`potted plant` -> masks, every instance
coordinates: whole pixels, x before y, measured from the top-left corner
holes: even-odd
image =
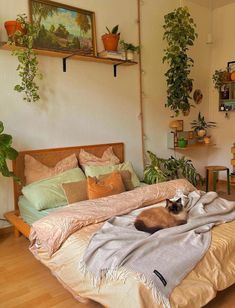
[[[187,145],[187,140],[182,137],[178,139],[178,146],[181,148],[185,148]]]
[[[14,160],[17,158],[18,154],[18,152],[11,146],[12,144],[12,136],[7,134],[5,134],[3,133],[4,129],[4,126],[2,122],[0,120],[0,172],[3,176],[8,177],[13,177],[14,180],[18,180],[18,178],[12,173],[14,172],[9,171],[7,164],[7,160]]]
[[[223,70],[219,69],[221,70],[215,70],[214,75],[213,73],[212,79],[214,84],[214,88],[218,90],[219,92],[222,86],[223,86],[225,82],[230,80],[230,74],[227,70]]]
[[[203,137],[206,135],[206,130],[207,128],[211,128],[216,127],[216,122],[210,121],[206,122],[205,119],[205,117],[201,115],[201,114],[199,111],[198,118],[198,119],[191,122],[191,126],[197,134],[198,136],[202,138]]]
[[[169,108],[178,116],[181,112],[187,114],[192,106],[190,102],[191,96],[190,96],[193,86],[193,79],[189,75],[194,63],[193,59],[188,54],[189,48],[193,46],[194,42],[198,35],[195,31],[196,26],[189,12],[187,7],[180,7],[165,16],[164,33],[163,39],[166,40],[167,44],[163,61],[169,64],[169,68],[165,74],[167,82],[167,101],[165,105]]]
[[[37,79],[41,79],[42,77],[38,70],[38,62],[37,57],[33,49],[33,42],[36,36],[37,36],[38,28],[37,26],[28,22],[26,14],[21,14],[23,15],[18,15],[16,20],[21,26],[24,31],[17,31],[11,36],[9,38],[8,42],[13,48],[12,54],[18,57],[19,64],[17,69],[19,76],[21,79],[21,83],[15,86],[14,88],[17,92],[24,93],[23,99],[28,102],[37,102],[40,98],[38,91],[39,91],[39,87],[36,82]]]
[[[203,179],[201,175],[197,172],[191,161],[184,157],[184,156],[178,159],[172,156],[167,159],[163,159],[158,157],[153,153],[151,151],[147,151],[150,159],[150,163],[146,167],[144,171],[144,182],[148,184],[152,184],[165,181],[181,178],[185,178],[195,186],[199,184],[199,183],[203,184]]]
[[[4,24],[5,28],[7,32],[8,37],[10,38],[18,31],[22,33],[24,33],[25,32],[23,28],[22,27],[21,23],[16,20],[11,20],[13,21],[6,21]]]
[[[133,61],[134,59],[134,53],[139,53],[140,49],[140,47],[138,46],[134,46],[133,44],[125,42],[126,41],[122,40],[121,39],[120,44],[122,47],[122,48],[125,53],[126,60]]]
[[[107,26],[106,28],[108,32],[107,34],[102,35],[102,39],[104,46],[105,50],[110,51],[117,51],[120,35],[120,33],[118,33],[119,27],[119,25],[116,25],[110,32],[110,30]]]

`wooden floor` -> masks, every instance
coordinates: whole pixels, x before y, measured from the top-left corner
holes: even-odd
[[[53,307],[60,308],[100,308],[101,306],[95,303],[94,304],[86,305],[78,303],[61,285],[51,274],[47,268],[34,258],[28,249],[29,242],[24,237],[16,238],[10,233],[0,235],[0,308],[38,308],[36,307],[47,308]],[[224,291],[219,293],[215,300],[206,306],[206,308],[235,308],[235,285]],[[230,199],[235,200],[235,187],[233,187]],[[218,190],[224,190],[223,185]],[[221,192],[224,198],[226,195]]]

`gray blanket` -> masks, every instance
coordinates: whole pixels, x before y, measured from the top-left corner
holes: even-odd
[[[151,289],[156,300],[163,303],[165,307],[170,307],[169,298],[172,291],[195,266],[205,254],[210,245],[211,239],[211,228],[215,225],[230,221],[235,219],[235,203],[219,198],[215,192],[206,193],[195,191],[184,198],[185,206],[188,207],[189,215],[187,224],[162,230],[151,235],[147,233],[136,230],[133,224],[135,218],[143,209],[134,211],[127,215],[113,218],[107,221],[99,231],[93,235],[86,250],[83,260],[83,266],[84,272],[90,272],[94,279],[98,283],[102,283],[102,279],[123,279],[127,278],[129,272],[134,272],[138,274],[138,279]]]

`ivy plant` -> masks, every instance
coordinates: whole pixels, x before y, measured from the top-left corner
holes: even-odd
[[[19,64],[17,68],[18,74],[21,80],[21,83],[16,85],[14,88],[15,91],[24,93],[23,99],[28,102],[36,102],[40,99],[39,92],[39,87],[37,84],[37,79],[41,79],[42,75],[39,71],[38,66],[38,62],[37,57],[33,48],[33,43],[38,33],[38,27],[35,25],[27,21],[27,17],[24,13],[20,15],[18,15],[16,21],[20,23],[23,31],[17,31],[13,36],[9,38],[9,44],[13,46],[14,44],[12,54],[18,57]]]
[[[18,154],[18,152],[13,148],[12,147],[12,136],[7,134],[5,134],[3,133],[4,129],[4,126],[2,122],[0,120],[0,172],[3,176],[8,177],[13,177],[15,181],[19,179],[14,175],[14,173],[9,170],[7,164],[7,159],[11,160],[15,160],[17,158]]]
[[[203,183],[203,178],[196,170],[192,163],[192,161],[183,156],[178,159],[172,156],[167,159],[160,158],[150,151],[147,151],[150,159],[150,163],[146,167],[144,171],[144,182],[148,184],[152,184],[181,178],[185,178],[195,186]]]
[[[196,32],[196,24],[191,16],[187,7],[179,7],[172,12],[164,16],[165,23],[163,27],[164,29],[164,34],[163,38],[167,43],[166,49],[164,50],[165,54],[162,61],[168,63],[169,68],[165,74],[167,82],[167,98],[166,107],[168,107],[178,116],[181,112],[186,114],[190,111],[191,105],[190,101],[191,97],[190,96],[193,86],[193,79],[189,75],[194,63],[193,59],[188,54],[189,48],[194,45],[194,41],[198,36]]]

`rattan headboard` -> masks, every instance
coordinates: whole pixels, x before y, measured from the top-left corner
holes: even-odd
[[[50,167],[55,166],[57,162],[70,155],[75,153],[77,157],[81,149],[84,149],[89,152],[99,157],[101,157],[103,153],[108,147],[112,146],[115,155],[120,159],[120,163],[124,161],[124,143],[111,143],[109,144],[102,144],[94,145],[78,146],[62,148],[58,148],[37,150],[21,151],[15,161],[13,161],[13,171],[16,176],[20,178],[21,184],[14,182],[14,200],[15,210],[18,210],[18,199],[21,194],[21,190],[25,183],[24,168],[24,158],[25,154],[29,154],[42,163]]]

